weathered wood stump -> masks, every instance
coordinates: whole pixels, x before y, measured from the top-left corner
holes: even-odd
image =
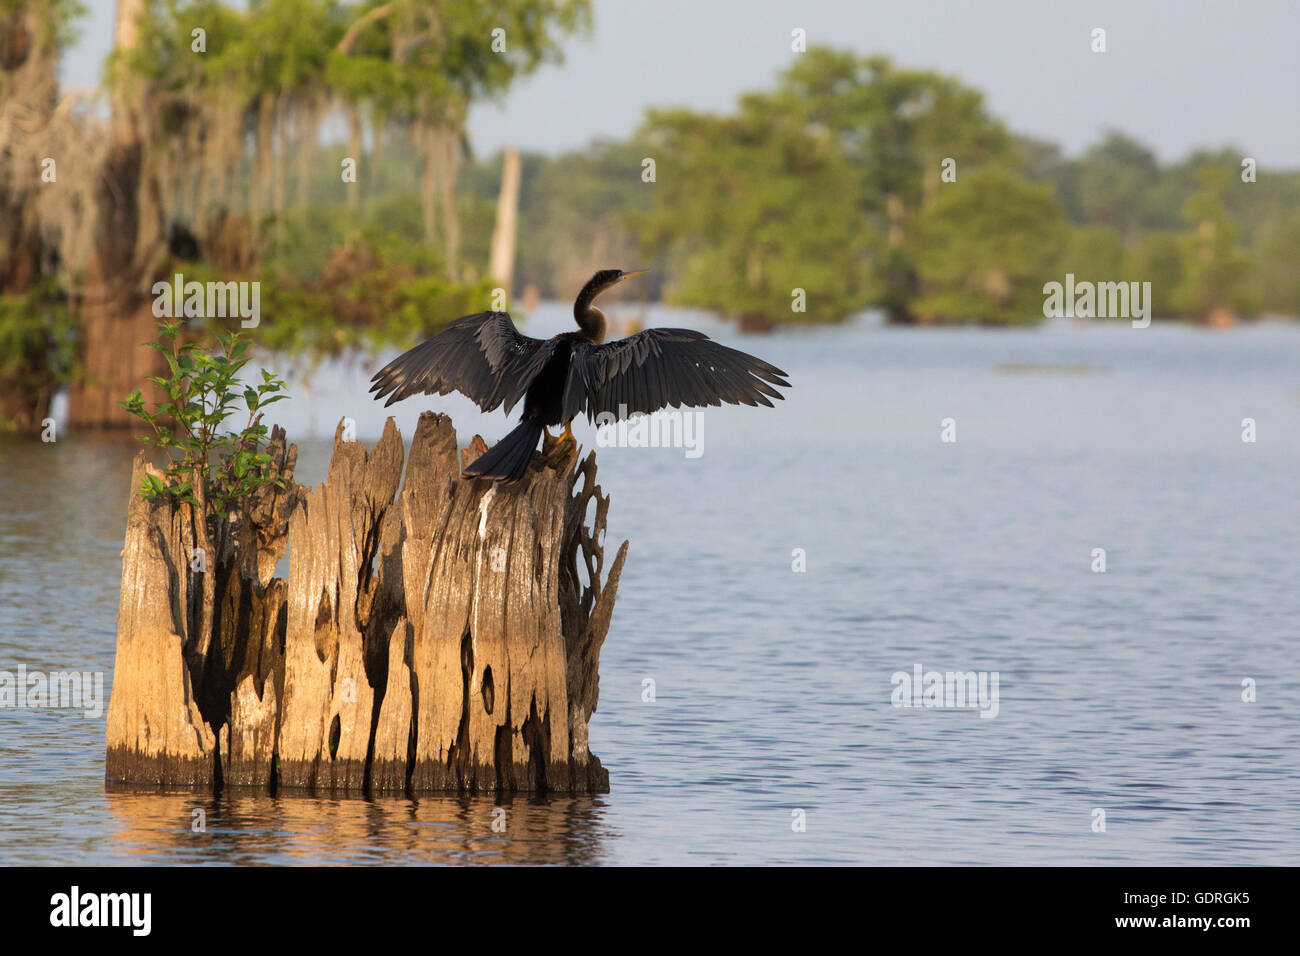
[[[145,473],[157,473],[141,454],[135,462],[128,511],[115,673],[107,723],[107,781],[197,787],[242,786],[409,793],[454,790],[607,792],[609,775],[587,748],[587,727],[597,702],[599,652],[608,629],[628,542],[623,543],[605,579],[603,537],[609,500],[596,484],[594,452],[578,465],[572,444],[535,457],[524,479],[510,486],[460,478],[456,434],[447,416],[421,415],[403,473],[403,441],[391,418],[374,449],[344,439],[340,422],[326,481],[310,490],[292,480],[298,452],[278,427],[272,434],[273,470],[285,479],[285,489],[263,488],[226,519],[194,520],[192,508],[135,494]],[[288,547],[288,580],[273,576]],[[583,523],[593,500],[596,512],[589,528]],[[477,435],[467,457],[483,446]]]

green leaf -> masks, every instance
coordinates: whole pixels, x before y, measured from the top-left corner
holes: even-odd
[[[164,493],[165,487],[159,476],[147,472],[142,478],[141,493],[144,498],[153,498]]]

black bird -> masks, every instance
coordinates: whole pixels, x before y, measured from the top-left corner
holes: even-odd
[[[627,278],[646,272],[609,269],[597,272],[580,291],[573,308],[579,330],[543,340],[520,335],[507,312],[483,312],[454,320],[444,331],[394,359],[373,377],[371,391],[388,405],[413,395],[462,392],[487,412],[504,404],[507,413],[522,397],[524,405],[520,424],[464,470],[466,476],[509,481],[521,479],[546,426],[566,426],[561,440],[572,441],[571,420],[585,411],[590,421],[605,412],[617,419],[670,406],[772,405],[768,398],[784,398],[773,386],[790,387],[785,372],[746,353],[716,343],[698,331],[657,327],[602,345],[607,319],[592,303],[600,293]]]

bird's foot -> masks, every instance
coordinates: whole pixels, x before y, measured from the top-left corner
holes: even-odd
[[[551,465],[560,468],[567,468],[576,457],[578,446],[570,425],[566,425],[565,429],[559,436],[552,438],[546,434],[543,443],[543,454]]]
[[[571,424],[567,424],[562,432],[556,435],[552,436],[548,429],[544,427],[543,444],[542,451],[544,455],[549,454],[553,450],[565,444],[576,444],[576,439],[573,434],[571,428]]]

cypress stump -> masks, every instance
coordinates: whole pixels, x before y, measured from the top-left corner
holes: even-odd
[[[226,517],[195,521],[193,508],[135,494],[145,473],[160,474],[140,454],[134,463],[125,542],[115,671],[107,724],[107,782],[209,788],[236,786],[407,794],[452,790],[607,792],[608,774],[587,747],[587,727],[597,703],[599,651],[606,637],[628,544],[624,541],[606,575],[603,538],[609,501],[597,484],[594,452],[579,464],[575,445],[560,445],[534,458],[524,479],[511,486],[461,478],[456,435],[448,417],[427,412],[421,415],[408,455],[392,418],[374,448],[344,439],[340,422],[326,481],[309,490],[293,481],[297,450],[277,427],[271,437],[272,470],[286,487],[262,487]],[[288,579],[273,576],[287,549]],[[468,460],[484,449],[478,436],[464,454]]]

